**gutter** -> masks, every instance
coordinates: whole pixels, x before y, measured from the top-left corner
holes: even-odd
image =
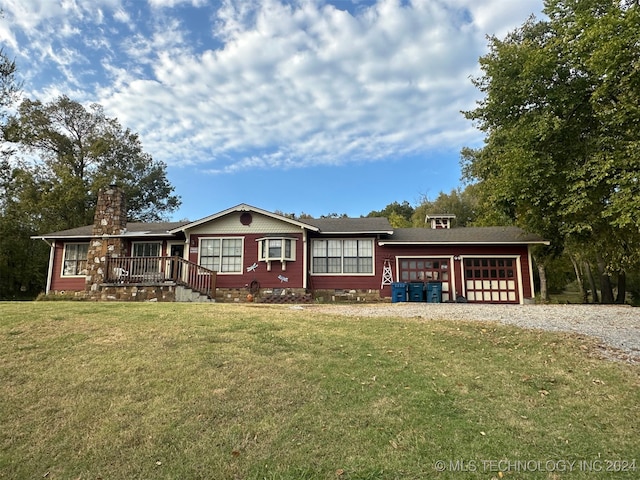
[[[383,240],[378,242],[378,246],[409,245],[445,245],[443,246],[460,245],[530,245],[537,244],[550,245],[550,241],[542,240],[544,241],[508,241],[498,242],[492,241],[472,242],[450,241],[429,242],[427,241],[423,242],[417,241],[412,242],[410,241],[403,242],[399,241],[385,241]]]

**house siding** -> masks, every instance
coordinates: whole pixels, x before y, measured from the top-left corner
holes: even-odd
[[[183,245],[185,258],[195,264],[199,264],[202,241],[207,238],[236,238],[242,240],[242,258],[239,266],[236,258],[230,262],[237,272],[217,272],[216,283],[220,300],[243,301],[250,298],[246,294],[259,292],[259,297],[303,295],[310,301],[308,290],[323,298],[364,301],[387,300],[391,297],[391,285],[382,285],[386,264],[391,267],[393,282],[443,282],[442,301],[453,301],[469,292],[468,301],[503,303],[522,303],[534,296],[528,243],[542,243],[542,239],[518,237],[519,230],[505,228],[471,229],[435,234],[429,229],[398,229],[392,234],[386,220],[356,219],[321,219],[307,223],[290,219],[242,205],[190,224],[181,223],[176,226],[153,224],[132,224],[131,230],[121,237],[117,235],[118,249],[102,249],[88,266],[101,275],[100,266],[105,255],[130,257],[135,243],[161,243],[161,256],[169,256],[172,245]],[[319,240],[371,240],[373,251],[372,273],[356,274],[313,273],[313,242]],[[96,242],[96,247],[103,246],[103,234],[89,233],[86,227],[52,234],[52,247],[49,291],[96,291],[107,287],[99,277],[90,283],[86,275],[62,277],[65,244]],[[259,259],[259,239],[281,237],[295,240],[295,260],[265,262]],[[362,244],[358,246],[343,244],[342,254],[349,251],[352,259],[359,254],[368,267],[369,249]],[[333,263],[330,249],[319,257],[327,259],[321,269]],[[165,277],[154,279],[157,285],[166,286]],[[161,299],[169,300],[172,294],[164,292]],[[161,263],[171,269],[172,262]]]
[[[451,300],[464,293],[464,269],[463,262],[453,259],[458,257],[469,258],[504,257],[511,257],[519,259],[521,271],[518,280],[520,282],[523,298],[531,298],[533,294],[533,287],[530,282],[530,269],[527,245],[468,245],[424,246],[414,245],[410,246],[398,245],[385,245],[381,250],[382,256],[393,258],[450,258],[452,277],[450,281],[450,292]],[[397,261],[392,261],[393,277],[394,281],[402,281],[399,277],[399,266]],[[387,297],[391,295],[391,285],[385,285],[381,291],[381,296]],[[381,274],[376,277],[379,289],[381,278]],[[518,302],[523,300],[519,297]]]
[[[86,280],[86,275],[70,277],[62,277],[62,269],[64,258],[64,247],[66,243],[90,243],[88,242],[74,241],[72,242],[56,242],[54,249],[52,274],[50,290],[59,292],[64,291],[81,291],[85,290]]]
[[[217,273],[217,288],[226,289],[235,289],[249,287],[252,281],[257,281],[261,289],[286,288],[304,288],[304,252],[303,237],[301,233],[293,234],[285,232],[269,232],[269,234],[282,234],[295,239],[296,261],[287,261],[285,267],[279,261],[271,262],[271,269],[267,271],[267,263],[258,259],[258,239],[265,237],[265,232],[244,234],[242,268],[241,273]],[[207,234],[190,235],[189,262],[198,263],[200,240],[208,238],[236,238],[241,236],[236,233],[231,234],[207,233]],[[258,264],[255,270],[251,268],[254,264]]]

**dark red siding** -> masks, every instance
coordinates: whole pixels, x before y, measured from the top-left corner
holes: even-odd
[[[52,275],[51,281],[50,290],[55,291],[81,291],[85,290],[86,276],[76,277],[62,277],[62,270],[64,247],[64,242],[57,241],[55,245]],[[77,242],[68,242],[71,243],[79,243]]]
[[[286,261],[286,267],[284,271],[281,262],[271,262],[271,270],[268,272],[266,262],[258,260],[258,239],[266,237],[264,233],[244,235],[243,269],[241,274],[235,274],[217,273],[217,288],[239,288],[248,287],[254,280],[259,283],[260,288],[303,288],[304,270],[304,252],[302,234],[283,234],[283,236],[296,239],[296,261]],[[237,238],[239,235],[220,235],[202,234],[190,236],[189,261],[198,263],[198,251],[200,238],[221,238],[226,237]],[[259,264],[257,268],[251,272],[246,270],[255,263]],[[282,280],[279,276],[287,280]]]

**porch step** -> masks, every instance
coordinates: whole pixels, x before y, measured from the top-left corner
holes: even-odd
[[[215,302],[215,300],[210,298],[209,297],[191,289],[187,287],[183,286],[176,286],[176,302],[211,303]]]

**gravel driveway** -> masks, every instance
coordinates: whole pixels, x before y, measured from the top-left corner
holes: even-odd
[[[433,319],[443,319],[477,321],[494,321],[526,328],[582,334],[598,338],[601,342],[602,354],[608,357],[632,363],[640,363],[640,308],[620,305],[511,305],[427,303],[417,303],[407,302],[386,304],[316,305],[303,307],[330,313],[353,316],[378,316],[419,317],[426,320]]]

